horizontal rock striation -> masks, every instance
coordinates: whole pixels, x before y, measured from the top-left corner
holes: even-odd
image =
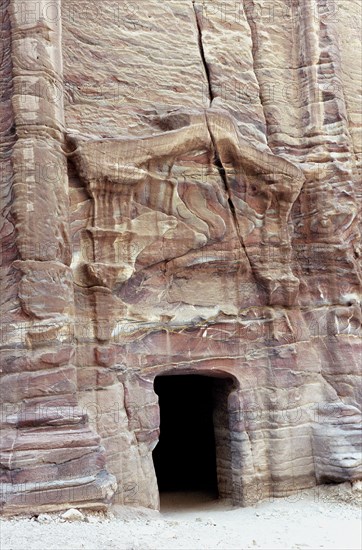
[[[10,128],[5,159],[10,158],[12,171],[8,184],[11,200],[5,211],[8,227],[13,222],[13,238],[14,256],[9,255],[7,245],[2,265],[6,275],[12,275],[12,287],[4,280],[2,289],[10,291],[4,307],[10,306],[8,316],[2,317],[4,330],[1,345],[2,372],[1,389],[1,506],[6,513],[17,513],[30,510],[56,509],[72,502],[98,507],[108,501],[114,492],[115,480],[106,470],[104,452],[99,436],[89,428],[87,414],[77,407],[77,383],[74,349],[70,336],[74,317],[73,279],[69,264],[71,256],[69,233],[66,159],[62,150],[64,127],[63,107],[57,100],[56,91],[62,88],[60,37],[60,21],[40,18],[33,13],[23,13],[24,3],[15,1],[7,4],[2,14],[7,58],[5,78],[10,67],[12,76],[7,87],[12,86],[9,101],[4,104],[7,123],[13,117],[16,141]],[[45,2],[36,6],[46,9]]]

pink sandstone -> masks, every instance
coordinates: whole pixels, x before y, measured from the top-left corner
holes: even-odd
[[[355,481],[362,477],[360,440],[361,292],[361,65],[356,61],[361,48],[361,7],[357,0],[238,1],[144,0],[137,2],[70,0],[37,1],[3,0],[1,4],[1,253],[1,508],[7,514],[79,507],[102,508],[113,502],[159,508],[159,493],[152,454],[160,437],[160,412],[153,380],[163,374],[199,374],[216,380],[214,424],[219,496],[244,506],[271,495],[280,496],[325,482]]]

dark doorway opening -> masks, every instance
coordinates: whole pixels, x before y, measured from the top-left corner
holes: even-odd
[[[157,445],[153,452],[154,465],[160,492],[191,491],[207,492],[217,498],[218,494],[217,465],[217,447],[215,439],[215,411],[221,407],[216,401],[219,394],[217,387],[218,382],[224,382],[224,380],[207,376],[195,375],[169,375],[156,377],[154,388],[159,397],[160,415],[160,437]],[[223,409],[228,408],[225,402]]]

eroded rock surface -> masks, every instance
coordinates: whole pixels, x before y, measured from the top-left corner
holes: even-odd
[[[5,512],[103,506],[110,502],[158,507],[158,491],[151,455],[159,436],[159,406],[152,382],[158,374],[198,374],[230,378],[230,385],[220,386],[215,421],[219,493],[242,505],[273,495],[284,495],[323,482],[353,481],[361,477],[360,435],[361,288],[360,231],[361,209],[361,117],[358,93],[362,78],[355,57],[361,46],[360,5],[355,1],[237,2],[143,0],[139,3],[58,0],[34,3],[34,10],[19,0],[6,0],[2,5],[1,112],[2,162],[2,342],[2,503]]]

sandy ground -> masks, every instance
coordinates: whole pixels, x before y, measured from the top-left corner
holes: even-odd
[[[269,549],[336,549],[341,550],[360,549],[362,545],[361,520],[361,490],[353,491],[345,485],[334,487],[324,487],[306,491],[292,497],[270,500],[249,508],[234,508],[225,502],[212,500],[210,496],[199,493],[164,495],[161,513],[139,508],[116,507],[106,516],[100,513],[85,513],[85,520],[70,523],[60,519],[59,514],[52,514],[45,517],[0,520],[0,550],[101,550],[105,549],[130,550],[163,549]]]

